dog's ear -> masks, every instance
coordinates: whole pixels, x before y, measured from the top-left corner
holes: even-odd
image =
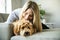
[[[35,25],[33,25],[33,28],[35,34],[37,31],[37,29]]]
[[[14,33],[15,35],[19,35],[20,27],[17,22],[14,26]]]
[[[15,35],[17,35],[17,25],[14,25],[14,29],[13,30]]]
[[[13,31],[14,25],[13,24],[9,24],[9,26],[11,33],[10,31],[12,37],[13,35],[14,37],[14,32]]]
[[[20,29],[21,25],[19,23],[15,23],[14,26],[14,33],[15,35],[19,35],[20,33]]]
[[[38,32],[37,31],[35,27],[34,29],[34,33]]]

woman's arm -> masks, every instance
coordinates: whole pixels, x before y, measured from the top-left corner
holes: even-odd
[[[19,18],[19,14],[21,10],[21,8],[15,10],[11,13],[10,14],[8,17],[6,22],[4,23],[11,23],[15,20],[18,20]]]
[[[6,23],[11,23],[16,19],[15,12],[12,12],[8,17]]]

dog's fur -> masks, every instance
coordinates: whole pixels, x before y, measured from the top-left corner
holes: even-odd
[[[24,20],[19,20],[13,23],[14,27],[14,31],[13,29],[15,35],[18,35],[27,36],[31,35],[36,32],[36,28],[33,27],[32,23],[28,21],[23,19]]]

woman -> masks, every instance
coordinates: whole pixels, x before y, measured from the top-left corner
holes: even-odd
[[[28,20],[33,23],[34,27],[35,25],[37,29],[37,31],[41,32],[42,31],[42,27],[40,19],[40,15],[38,6],[35,2],[31,1],[27,1],[29,2],[26,2],[22,8],[23,9],[19,11],[21,11],[19,14],[15,12],[11,13],[8,18],[6,22],[7,23],[11,23],[15,20],[17,19],[20,20],[23,18],[27,20]],[[19,15],[19,16],[18,17],[18,15]]]

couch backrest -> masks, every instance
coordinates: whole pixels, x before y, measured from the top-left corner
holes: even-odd
[[[9,14],[0,13],[0,22],[5,22],[7,19]]]

